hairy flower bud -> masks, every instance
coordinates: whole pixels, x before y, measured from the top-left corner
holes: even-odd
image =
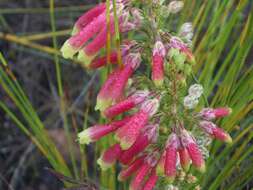
[[[184,6],[184,2],[182,1],[172,1],[168,6],[168,11],[173,14],[175,14],[182,10]]]
[[[203,86],[199,84],[194,84],[192,85],[191,85],[188,91],[189,95],[195,98],[199,98],[203,93]]]
[[[141,91],[137,91],[132,95],[129,96],[129,97],[122,101],[108,108],[104,111],[104,115],[108,118],[112,118],[135,107],[137,105],[144,101],[147,97],[149,93],[149,91],[145,90]]]
[[[165,170],[166,178],[169,182],[173,182],[176,176],[176,171],[177,155],[177,151],[179,147],[180,143],[179,139],[175,133],[172,133],[169,137],[166,144],[166,148],[165,165]]]
[[[198,99],[190,95],[189,95],[185,97],[184,98],[183,103],[186,108],[188,109],[192,109],[196,107],[199,101]]]
[[[165,47],[161,41],[157,41],[155,44],[153,51],[152,62],[152,80],[154,81],[155,85],[160,86],[163,84],[164,78],[164,60],[166,53]]]
[[[204,129],[206,133],[207,133],[215,138],[219,139],[220,140],[228,143],[232,143],[232,139],[229,134],[224,131],[223,129],[219,128],[213,123],[209,121],[200,121],[199,126],[203,129]]]
[[[224,107],[222,108],[214,108],[216,109],[210,108],[205,108],[201,110],[199,114],[203,119],[207,120],[211,120],[227,116],[228,115],[233,111],[231,110],[233,109]]]
[[[76,22],[72,32],[72,35],[75,35],[79,32],[88,24],[94,20],[92,19],[94,19],[105,11],[106,7],[105,3],[101,3],[99,4],[82,15],[82,16],[78,18],[77,22]]]
[[[181,130],[181,140],[183,147],[185,147],[187,150],[192,161],[192,163],[199,171],[204,172],[205,172],[205,163],[202,155],[195,140],[190,134],[189,132],[185,130]]]
[[[141,110],[139,112],[135,113],[132,117],[126,124],[116,131],[115,137],[118,142],[120,142],[121,148],[124,150],[126,150],[132,146],[136,140],[140,133],[142,128],[147,124],[148,120],[149,117],[147,113]]]

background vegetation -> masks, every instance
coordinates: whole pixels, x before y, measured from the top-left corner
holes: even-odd
[[[85,147],[80,147],[75,140],[77,132],[101,119],[98,114],[94,112],[95,97],[101,83],[106,76],[106,70],[95,72],[86,72],[76,61],[64,60],[59,52],[59,47],[68,36],[75,20],[83,12],[96,3],[96,1],[64,0],[23,0],[19,1],[11,0],[1,0],[0,5],[0,124],[1,129],[0,138],[0,188],[7,189],[56,189],[62,186],[50,172],[43,167],[52,167],[56,171],[77,181],[82,182],[81,186],[91,185],[94,181],[105,189],[127,189],[127,184],[120,184],[116,181],[118,168],[116,167],[103,173],[95,163],[102,150],[110,143],[110,137],[98,143]],[[167,24],[175,29],[187,20],[193,22],[195,27],[194,52],[198,63],[194,70],[197,77],[206,89],[205,93],[212,106],[223,106],[227,105],[233,108],[233,112],[231,116],[218,122],[230,133],[234,139],[232,146],[226,146],[216,141],[210,149],[211,154],[207,162],[207,171],[205,175],[199,176],[198,182],[202,188],[211,190],[222,189],[230,190],[249,189],[253,188],[253,118],[252,114],[253,102],[253,53],[252,49],[253,37],[253,2],[249,0],[184,0],[185,6],[181,13],[171,17]],[[70,183],[65,182],[66,186],[71,187]],[[185,189],[193,188],[186,185]]]

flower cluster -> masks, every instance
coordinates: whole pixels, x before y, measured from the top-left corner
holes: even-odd
[[[106,43],[108,32],[106,22],[106,3],[101,3],[80,17],[74,27],[71,38],[66,41],[61,50],[64,57],[71,58],[78,53],[78,59],[84,62],[85,66],[90,69],[97,69],[106,65],[108,61],[112,65],[113,69],[102,86],[98,94],[96,107],[107,120],[107,124],[97,124],[86,129],[78,134],[79,144],[90,144],[109,134],[114,134],[114,143],[106,150],[102,154],[97,162],[104,171],[118,161],[123,166],[118,178],[121,182],[134,175],[130,184],[130,190],[152,190],[160,179],[165,180],[168,184],[181,179],[180,172],[189,172],[191,165],[201,172],[205,172],[205,159],[201,146],[206,146],[197,140],[195,130],[201,131],[212,137],[228,143],[232,141],[230,136],[225,131],[214,124],[213,120],[230,115],[231,109],[226,107],[218,108],[204,108],[198,112],[194,109],[199,102],[204,90],[200,84],[193,84],[188,90],[186,80],[192,72],[192,66],[196,62],[190,47],[193,34],[192,24],[188,23],[183,24],[177,36],[174,36],[156,22],[156,19],[149,18],[138,9],[133,7],[130,1],[118,0],[116,5],[119,17],[119,30],[122,36],[126,33],[138,28],[142,31],[143,22],[145,25],[145,29],[153,32],[147,33],[148,38],[139,40],[125,39],[120,47],[122,65],[117,64],[119,60],[118,50],[114,49],[106,55],[100,55]],[[168,6],[171,13],[177,13],[183,6],[182,1],[172,1]],[[151,69],[151,77],[142,74],[133,74],[141,66]],[[114,38],[115,28],[113,13],[110,6],[110,35]],[[154,0],[152,9],[163,9],[165,5]],[[149,3],[143,2],[143,9],[148,9]],[[119,115],[123,119],[117,119]]]

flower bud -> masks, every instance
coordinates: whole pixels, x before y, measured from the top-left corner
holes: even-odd
[[[105,3],[101,3],[99,4],[93,8],[89,10],[80,17],[78,18],[77,22],[76,22],[72,32],[72,35],[75,35],[82,30],[85,26],[91,22],[97,17],[105,11],[106,7]]]
[[[173,14],[175,14],[182,10],[184,6],[184,2],[182,1],[172,1],[168,6],[168,11]]]
[[[215,138],[219,139],[220,140],[228,143],[232,143],[232,139],[229,134],[224,131],[223,129],[219,128],[213,123],[209,121],[200,121],[199,125],[203,130],[204,128],[205,132],[209,134]]]
[[[141,91],[136,91],[135,93],[124,100],[108,108],[104,111],[104,115],[108,118],[112,118],[135,107],[137,105],[145,100],[149,93],[149,91],[145,90]]]
[[[159,107],[159,99],[157,98],[153,98],[155,99],[147,100],[143,103],[142,104],[140,109],[145,112],[150,116],[148,117],[152,117],[157,111]]]
[[[169,137],[166,143],[166,152],[165,163],[165,167],[166,181],[167,179],[170,183],[173,182],[176,176],[176,171],[177,155],[177,151],[179,147],[180,143],[180,142],[176,134],[174,133],[172,133]]]
[[[185,39],[190,40],[192,39],[193,35],[193,28],[192,23],[188,22],[184,23],[180,28],[179,32],[179,36],[180,36]]]
[[[203,86],[199,84],[193,84],[195,85],[191,85],[188,91],[189,95],[195,98],[200,98],[200,97],[203,93]]]
[[[198,99],[192,96],[188,95],[189,96],[184,97],[183,103],[186,108],[188,109],[192,109],[196,107],[199,101]]]
[[[231,110],[233,109],[224,107],[222,108],[215,108],[217,109],[209,108],[205,108],[201,110],[199,114],[203,119],[207,120],[211,120],[227,116],[228,115],[233,111]]]
[[[192,161],[192,164],[201,172],[205,172],[205,163],[202,155],[195,140],[190,134],[189,132],[185,130],[181,130],[181,136],[180,136],[183,147],[185,147],[187,150]]]
[[[161,41],[157,41],[155,45],[153,50],[152,63],[152,79],[154,82],[156,86],[161,86],[163,84],[164,76],[164,60],[166,52],[165,48],[162,42]]]

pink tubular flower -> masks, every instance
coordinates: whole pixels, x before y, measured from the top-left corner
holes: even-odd
[[[157,177],[156,172],[154,169],[151,173],[151,174],[147,180],[147,181],[144,186],[142,190],[152,190],[154,187],[158,179],[158,175]]]
[[[145,90],[141,90],[143,91],[137,91],[132,95],[129,96],[129,97],[122,101],[108,108],[104,111],[104,115],[108,118],[112,118],[135,107],[137,105],[145,100],[149,93],[149,91]]]
[[[138,170],[136,175],[133,179],[130,184],[130,188],[128,189],[132,190],[136,190],[141,189],[139,188],[143,185],[143,181],[145,177],[150,171],[151,167],[148,163],[144,161],[144,162]]]
[[[113,100],[112,97],[112,91],[113,85],[118,76],[120,72],[120,69],[116,69],[110,74],[109,75],[107,79],[101,88],[98,94],[97,99],[97,101],[96,108],[94,109],[104,111],[106,108],[110,106]]]
[[[107,55],[100,57],[94,59],[89,66],[90,69],[96,69],[105,66],[107,63]],[[121,46],[121,56],[124,57],[128,54],[131,47],[135,45],[136,42],[134,41],[124,41],[122,45]],[[118,52],[115,50],[110,53],[110,64],[114,64],[118,63]]]
[[[207,133],[215,138],[219,139],[220,140],[228,143],[232,143],[232,139],[229,134],[224,131],[223,129],[219,128],[213,123],[209,121],[200,121],[199,126]]]
[[[153,51],[152,64],[152,79],[154,82],[156,86],[161,86],[163,84],[164,76],[164,60],[166,52],[165,48],[162,42],[161,41],[157,41],[155,44]]]
[[[88,44],[80,51],[79,52],[78,56],[78,60],[82,61],[88,68],[91,62],[101,49],[106,45],[107,37],[107,26],[104,22],[104,25],[102,29],[92,41]],[[110,22],[110,34],[112,37],[115,33],[115,30],[114,21],[113,17],[111,17]]]
[[[129,148],[133,145],[140,133],[142,128],[147,124],[149,118],[155,114],[158,108],[159,104],[159,103],[158,99],[154,99],[144,102],[142,105],[139,112],[135,113],[130,120],[126,124],[116,131],[116,135],[115,137],[118,142],[119,140],[122,149],[125,150]]]
[[[138,137],[134,144],[128,149],[122,152],[122,153],[119,160],[120,160],[120,162],[124,164],[128,164],[132,161],[134,157],[144,150],[153,140],[156,134],[156,130],[158,126],[156,125],[148,125],[143,128],[143,131]]]
[[[154,174],[153,171],[155,172],[155,166],[157,165],[158,157],[159,153],[158,150],[154,150],[148,154],[145,158],[143,163],[137,172],[136,176],[135,176],[131,182],[130,187],[131,190],[142,189],[140,188],[144,185],[143,182],[145,177],[151,173],[151,176],[149,177],[152,177],[150,182],[149,182],[148,181],[147,188],[155,182],[154,178],[155,178],[153,174]],[[150,183],[150,185],[148,184]]]
[[[118,178],[119,181],[123,181],[125,180],[138,170],[140,168],[144,161],[145,156],[142,156],[138,158],[134,161],[128,166],[127,167],[127,168],[123,170],[119,173]]]
[[[135,70],[139,67],[141,60],[140,54],[138,53],[134,54],[129,54],[129,55],[125,57],[124,62],[125,66],[121,69],[121,71],[117,77],[116,75],[116,81],[114,85],[113,84],[112,95],[114,101],[118,101],[122,96],[128,80],[132,75]]]
[[[111,124],[101,125],[96,125],[88,128],[78,134],[78,139],[80,144],[88,144],[91,142],[93,142],[114,131],[116,130],[130,120],[130,117],[125,117],[124,119],[112,122]]]
[[[105,3],[101,3],[99,4],[85,13],[80,17],[79,18],[75,24],[74,29],[73,27],[72,35],[74,35],[78,33],[80,31],[88,24],[94,19],[105,11],[106,7],[106,4]]]
[[[89,66],[90,69],[95,69],[105,66],[107,63],[107,57],[105,54],[105,56],[94,59]],[[118,60],[118,59],[117,55],[118,56],[116,51],[114,51],[110,53],[110,63],[113,64],[117,64]]]
[[[181,140],[183,147],[185,147],[187,150],[192,161],[192,164],[201,172],[205,172],[205,163],[202,155],[194,138],[185,130],[181,130]]]
[[[190,167],[190,157],[188,152],[186,148],[182,147],[180,147],[178,151],[179,153],[180,163],[182,168],[186,171],[188,171]]]
[[[173,182],[176,176],[176,172],[177,154],[177,150],[180,144],[180,143],[179,139],[175,133],[172,133],[169,137],[166,144],[166,149],[165,166],[165,173],[167,178],[169,182]]]
[[[64,58],[73,58],[73,57],[83,46],[86,42],[96,34],[105,26],[106,20],[106,16],[105,12],[101,14],[91,22],[87,25],[78,33],[67,40],[62,47],[61,50],[62,53]]]
[[[114,145],[107,149],[101,156],[97,161],[98,165],[99,164],[103,171],[104,170],[105,170],[112,166],[116,161],[119,157],[122,151],[119,144],[114,144]]]
[[[212,120],[218,118],[224,117],[228,115],[233,111],[231,110],[233,109],[224,107],[222,108],[218,108],[214,109],[210,108],[205,108],[201,110],[199,114],[203,119],[208,120]]]

